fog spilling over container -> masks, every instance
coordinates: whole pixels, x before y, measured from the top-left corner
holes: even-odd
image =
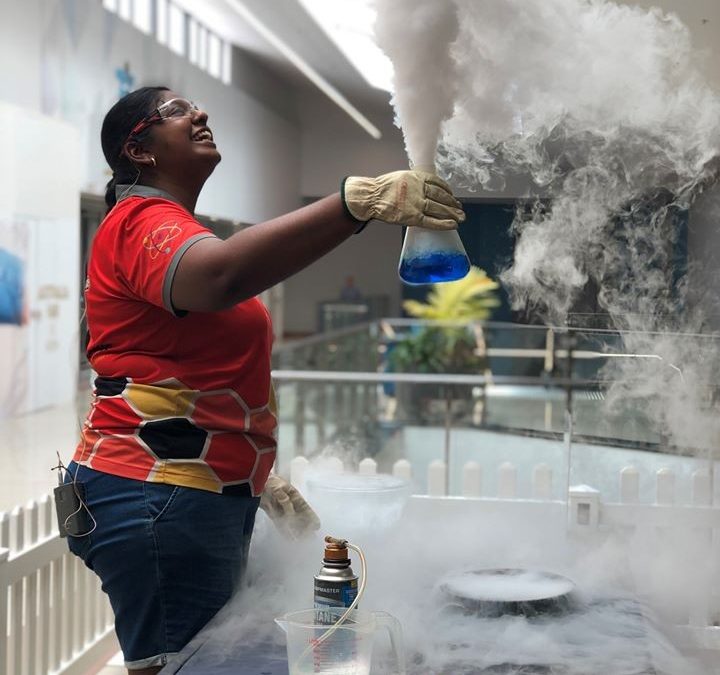
[[[326,530],[342,532],[350,537],[359,533],[376,532],[380,529],[391,527],[399,520],[410,493],[409,481],[387,474],[366,475],[345,473],[307,473],[306,478],[306,495],[309,502],[317,512]]]
[[[530,617],[542,615],[561,615],[571,610],[576,603],[574,582],[563,576],[550,572],[521,569],[501,568],[464,571],[451,573],[441,580],[439,586],[445,610],[481,617],[489,618],[511,615]]]

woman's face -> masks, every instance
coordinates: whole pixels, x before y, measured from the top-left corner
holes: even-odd
[[[201,173],[208,177],[221,158],[214,141],[212,132],[207,125],[208,119],[207,113],[201,110],[189,108],[185,105],[186,99],[173,91],[164,91],[158,105],[163,114],[170,114],[152,127],[149,146],[157,162],[157,170],[172,173],[176,171],[194,174]],[[184,99],[176,105],[160,106],[174,99]]]

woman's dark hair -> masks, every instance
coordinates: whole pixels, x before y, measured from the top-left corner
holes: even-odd
[[[101,143],[104,156],[113,172],[113,176],[106,186],[105,201],[110,209],[116,204],[115,186],[119,184],[132,184],[138,176],[138,169],[122,152],[123,146],[134,126],[158,107],[164,92],[170,90],[163,86],[140,88],[128,94],[115,103],[105,116],[101,132]],[[150,128],[146,128],[134,137],[140,142],[150,134]]]

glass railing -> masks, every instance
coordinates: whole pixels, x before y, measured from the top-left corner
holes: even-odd
[[[344,456],[351,465],[365,457],[375,458],[381,470],[389,470],[397,459],[413,457],[420,468],[433,459],[443,459],[450,467],[450,488],[459,481],[458,469],[468,458],[501,459],[505,449],[513,447],[512,457],[547,463],[559,469],[573,447],[573,470],[598,465],[587,459],[596,455],[627,462],[627,452],[661,455],[666,465],[670,456],[692,455],[708,459],[713,451],[703,434],[690,434],[682,442],[667,433],[664,416],[672,415],[675,393],[679,405],[693,404],[693,419],[712,421],[717,393],[711,364],[703,377],[692,379],[668,356],[689,349],[717,353],[718,340],[711,336],[663,335],[659,341],[650,334],[622,335],[614,331],[539,327],[496,323],[431,323],[412,320],[385,320],[363,324],[283,345],[273,354],[274,378],[280,404],[279,460],[281,467],[299,454],[314,458],[325,453]],[[648,347],[631,353],[627,346]]]

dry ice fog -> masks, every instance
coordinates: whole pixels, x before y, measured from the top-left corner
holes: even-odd
[[[501,278],[517,308],[531,308],[551,325],[562,326],[583,289],[594,288],[608,327],[621,331],[624,352],[655,356],[647,359],[616,359],[605,373],[616,382],[605,397],[609,418],[614,406],[643,406],[672,447],[709,459],[720,438],[720,420],[708,396],[720,363],[717,342],[699,334],[707,331],[717,310],[717,286],[707,282],[714,270],[704,270],[704,286],[693,283],[694,268],[678,276],[668,261],[676,247],[677,220],[688,209],[705,209],[705,218],[720,218],[708,189],[716,181],[720,165],[720,98],[702,76],[702,53],[694,48],[688,28],[671,14],[597,0],[378,0],[377,40],[396,66],[393,101],[412,165],[435,165],[455,188],[488,196],[514,190],[541,200],[519,211],[512,227],[517,238],[515,255]],[[692,532],[614,533],[591,543],[567,534],[564,518],[486,516],[457,504],[434,512],[410,506],[396,522],[379,511],[370,526],[347,513],[347,529],[332,534],[352,539],[365,548],[370,572],[363,608],[388,610],[402,621],[409,661],[424,673],[447,673],[448,664],[460,660],[485,668],[503,664],[557,664],[557,673],[629,675],[646,672],[648,651],[661,672],[676,675],[704,672],[699,665],[680,655],[653,621],[642,622],[621,603],[597,603],[597,598],[642,596],[659,622],[686,621],[707,598],[703,575],[712,564],[700,535]],[[543,624],[514,616],[468,622],[439,614],[438,581],[452,569],[523,567],[557,571],[575,580],[587,612]],[[312,604],[312,580],[322,557],[321,540],[290,543],[282,540],[262,518],[254,539],[247,585],[221,628],[232,641],[281,637],[271,617]],[[647,652],[637,648],[640,633]]]

